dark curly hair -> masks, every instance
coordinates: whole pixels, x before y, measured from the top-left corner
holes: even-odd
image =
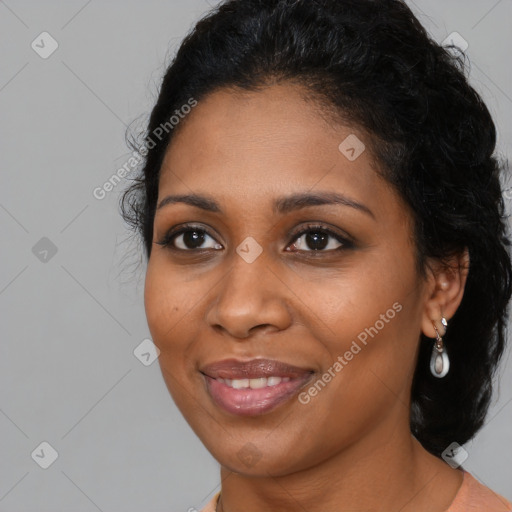
[[[150,257],[160,169],[166,149],[174,134],[186,123],[186,117],[176,128],[163,130],[156,144],[153,135],[190,97],[198,101],[214,91],[224,87],[255,90],[283,81],[300,85],[331,113],[371,135],[371,151],[385,179],[396,189],[411,209],[419,275],[426,277],[427,257],[441,260],[469,249],[470,268],[462,301],[444,336],[451,360],[450,373],[441,380],[430,375],[429,362],[432,343],[422,334],[412,389],[410,422],[411,431],[426,449],[438,457],[453,440],[463,444],[472,438],[484,423],[492,393],[494,375],[505,346],[512,271],[499,173],[505,168],[494,155],[497,132],[490,114],[477,92],[467,83],[465,54],[437,45],[404,2],[397,0],[227,0],[199,21],[182,43],[164,77],[158,99],[152,111],[144,140],[155,145],[146,152],[139,174],[121,198],[121,212],[126,222],[139,234]]]

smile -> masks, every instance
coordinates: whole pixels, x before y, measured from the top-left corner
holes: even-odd
[[[248,416],[255,416],[270,412],[287,402],[303,388],[311,379],[314,374],[312,370],[290,365],[279,361],[264,359],[255,359],[248,361],[239,361],[232,358],[207,365],[200,370],[205,381],[207,391],[214,404],[224,411],[235,415]]]
[[[272,377],[264,377],[252,379],[224,379],[218,378],[217,381],[227,385],[229,387],[236,389],[244,389],[248,388],[253,389],[258,389],[275,386],[283,382],[287,382],[291,379],[288,377],[270,376]]]

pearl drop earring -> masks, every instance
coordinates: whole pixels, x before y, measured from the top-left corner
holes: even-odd
[[[434,322],[432,321],[436,335],[436,340],[434,343],[433,349],[430,361],[430,368],[432,375],[438,378],[444,378],[448,372],[450,367],[450,363],[448,355],[442,339]],[[447,326],[447,321],[445,317],[442,317],[441,322],[446,329]]]

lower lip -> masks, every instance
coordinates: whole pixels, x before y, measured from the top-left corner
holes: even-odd
[[[302,377],[293,379],[286,382],[282,382],[274,386],[268,386],[264,388],[256,389],[247,388],[243,389],[235,389],[208,376],[204,376],[206,380],[208,390],[215,403],[227,412],[237,415],[248,416],[253,416],[263,414],[269,412],[293,397],[299,389],[303,387],[307,381],[311,380],[312,374],[307,374]]]

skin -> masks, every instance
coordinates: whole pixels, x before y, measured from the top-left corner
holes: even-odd
[[[168,389],[188,423],[221,466],[222,488],[220,511],[323,511],[329,510],[442,512],[448,508],[462,483],[462,473],[425,451],[409,432],[410,392],[421,332],[434,339],[433,320],[443,336],[442,315],[450,321],[462,299],[467,272],[467,252],[452,259],[453,269],[432,262],[427,279],[420,279],[415,266],[409,210],[391,186],[378,175],[369,148],[351,162],[337,148],[350,133],[369,145],[369,136],[353,127],[329,122],[295,85],[280,83],[253,93],[221,89],[204,98],[184,121],[168,149],[161,169],[158,202],[171,194],[202,194],[217,200],[223,212],[208,212],[184,203],[169,204],[157,210],[154,221],[154,242],[146,274],[145,305],[150,332],[161,352],[159,361]],[[397,302],[403,307],[307,405],[294,398],[267,414],[247,418],[226,413],[211,400],[199,367],[229,357],[276,359],[315,371],[314,382],[323,375],[367,327],[373,326]],[[273,200],[296,192],[339,192],[367,206],[374,216],[344,204],[316,205],[279,215],[272,213]],[[191,221],[207,231],[200,256],[197,249],[174,250],[157,244],[171,228]],[[295,234],[309,222],[319,223],[339,235],[349,234],[355,247],[335,250],[341,244],[331,235],[328,247],[316,251]],[[234,251],[248,235],[263,248],[259,257],[249,264]],[[238,454],[253,453],[252,463],[247,463]],[[173,244],[183,248],[184,238],[178,235]],[[300,252],[289,250],[301,239]]]

